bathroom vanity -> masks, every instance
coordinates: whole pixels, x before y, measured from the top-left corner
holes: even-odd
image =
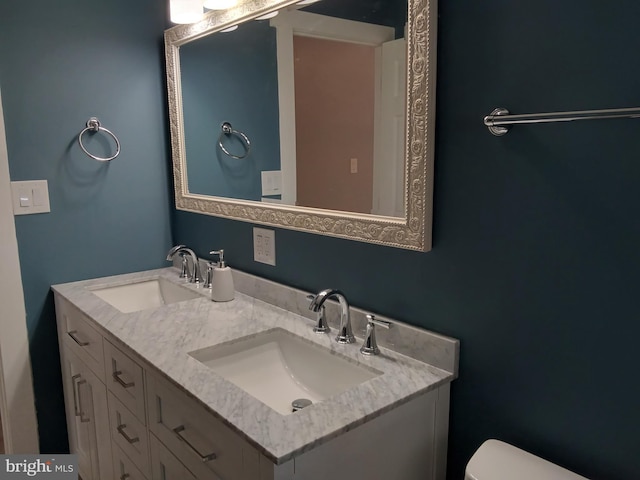
[[[225,303],[213,303],[202,288],[183,283],[174,267],[54,286],[68,428],[71,451],[78,454],[82,479],[200,479],[257,480],[349,478],[445,479],[450,382],[457,376],[458,341],[396,322],[390,330],[378,334],[382,354],[368,357],[360,354],[365,312],[351,307],[357,343],[343,346],[334,341],[337,305],[327,305],[331,334],[313,333],[314,319],[304,292],[235,271],[236,299]],[[245,354],[281,344],[291,374],[301,373],[318,392],[311,405],[292,413],[282,402],[291,402],[285,387],[269,387],[278,380],[264,358]],[[257,375],[244,386],[235,375],[238,371]]]

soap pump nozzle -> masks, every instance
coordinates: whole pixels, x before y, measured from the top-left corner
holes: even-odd
[[[219,259],[218,260],[218,268],[225,268],[226,266],[224,259],[224,249],[219,249],[221,250],[216,250],[209,252],[212,255],[218,255]]]

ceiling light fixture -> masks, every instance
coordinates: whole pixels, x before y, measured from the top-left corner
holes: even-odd
[[[202,19],[204,14],[202,4],[202,0],[170,0],[170,19],[172,23],[181,24],[186,24],[198,22]]]
[[[223,33],[228,33],[236,30],[237,28],[238,30],[238,25],[234,25],[232,26],[222,30],[219,31]]]
[[[315,3],[320,0],[303,0],[297,3],[299,5],[306,5],[310,4]]]

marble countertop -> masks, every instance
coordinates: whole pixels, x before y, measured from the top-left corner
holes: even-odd
[[[312,332],[313,322],[309,319],[238,292],[233,302],[215,303],[206,296],[207,291],[183,283],[174,267],[157,270],[115,276],[52,286],[55,292],[68,300],[94,321],[94,326],[131,350],[177,386],[196,399],[274,463],[281,464],[413,398],[453,380],[456,374],[382,347],[380,356],[366,357],[359,353],[360,338],[356,344],[342,345],[336,343],[333,335],[319,335]],[[187,353],[269,330],[276,327],[282,328],[358,363],[367,365],[384,373],[372,379],[291,415],[283,416],[223,378]],[[121,285],[162,277],[203,294],[201,298],[131,313],[122,313],[90,291],[98,287]]]

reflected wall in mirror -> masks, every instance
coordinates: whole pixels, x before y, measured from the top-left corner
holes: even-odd
[[[435,6],[429,1],[323,0],[304,7],[289,1],[251,0],[225,12],[211,12],[198,24],[174,27],[166,32],[167,70],[177,208],[197,212],[417,250],[430,250],[431,235],[434,105]],[[218,144],[218,140],[232,156],[244,156],[247,147],[240,136],[221,134],[220,128],[225,121],[247,136],[251,143],[249,154],[241,160],[226,154]],[[272,10],[279,14],[271,19],[257,19]],[[221,32],[235,23],[240,25],[234,32]]]

